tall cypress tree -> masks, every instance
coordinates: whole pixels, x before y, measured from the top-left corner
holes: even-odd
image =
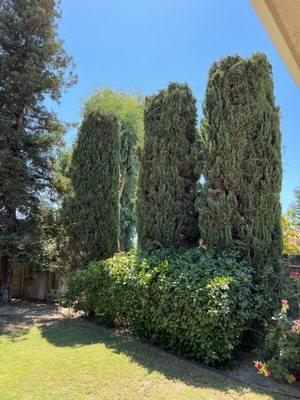
[[[85,111],[96,108],[105,112],[113,112],[117,114],[120,122],[120,180],[119,191],[120,213],[119,245],[121,251],[127,251],[133,247],[136,221],[134,209],[135,204],[137,181],[139,163],[137,157],[137,149],[141,146],[143,138],[143,108],[142,99],[131,95],[130,93],[124,93],[108,88],[104,88],[95,92],[91,97],[86,100],[84,107]]]
[[[141,157],[141,165],[138,183],[137,210],[137,221],[138,247],[144,250],[152,250],[157,248],[184,247],[194,246],[198,239],[197,218],[194,202],[195,202],[197,176],[194,171],[194,150],[196,139],[196,109],[195,100],[191,91],[186,84],[170,83],[168,87],[157,94],[146,99],[144,115],[144,127],[145,131],[144,148]]]
[[[199,223],[201,238],[206,246],[218,252],[225,250],[237,250],[248,259],[259,277],[266,265],[276,266],[282,251],[282,237],[280,221],[281,213],[280,196],[282,172],[281,159],[281,136],[279,128],[279,110],[275,103],[271,65],[264,54],[259,53],[248,59],[244,59],[238,56],[230,56],[214,64],[210,69],[204,105],[204,116],[201,133],[204,164],[203,174],[206,182],[203,186],[199,204]]]
[[[69,252],[73,266],[87,263],[92,260],[111,257],[118,249],[119,213],[119,201],[118,197],[119,181],[119,148],[120,144],[118,119],[115,114],[104,113],[100,110],[95,109],[85,113],[72,156],[70,170],[72,193],[66,200],[64,206],[64,214],[66,229],[69,239]]]
[[[52,186],[52,173],[55,151],[60,142],[64,129],[53,112],[48,111],[44,101],[46,96],[50,96],[52,100],[58,101],[64,88],[75,82],[71,76],[65,75],[71,60],[64,51],[60,41],[57,37],[56,22],[60,15],[55,0],[3,0],[0,7],[0,149],[0,301],[6,302],[10,300],[13,273],[15,266],[22,262],[26,267],[35,263],[34,257],[39,252],[41,240],[38,225],[41,195]]]

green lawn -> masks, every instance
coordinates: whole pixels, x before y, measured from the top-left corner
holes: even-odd
[[[0,400],[58,400],[62,399],[79,400],[124,400],[147,399],[156,400],[169,399],[226,400],[243,399],[251,400],[284,399],[284,397],[263,393],[239,384],[216,373],[207,370],[192,362],[167,353],[160,349],[123,335],[115,333],[80,319],[63,319],[39,324],[31,322],[22,326],[16,321],[10,324],[6,322],[1,326],[0,345]]]

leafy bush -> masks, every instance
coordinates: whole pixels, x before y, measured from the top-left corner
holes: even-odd
[[[197,249],[187,251],[179,250],[158,251],[151,255],[132,252],[126,254],[120,253],[109,259],[91,264],[87,270],[79,270],[71,280],[68,291],[63,298],[63,303],[85,311],[87,315],[94,314],[97,321],[129,326],[135,334],[152,342],[202,360],[205,364],[215,364],[230,359],[233,350],[238,344],[247,322],[251,315],[251,277],[245,264],[239,263],[231,256],[215,258],[209,253],[202,253]]]
[[[276,379],[283,380],[285,379],[291,383],[296,379],[295,376],[300,373],[300,319],[293,319],[293,317],[289,315],[289,302],[284,298],[281,303],[281,310],[273,318],[273,323],[266,337],[265,346],[266,355],[269,360],[268,364],[271,376]],[[300,277],[295,273],[291,273],[291,279],[294,281],[296,290],[294,295],[291,300],[296,297],[299,302],[299,298]]]
[[[299,231],[294,228],[297,226],[297,216],[296,212],[292,207],[286,213],[281,216],[281,222],[283,237],[283,254],[289,257],[294,256],[300,254],[300,246],[298,243],[300,236]]]
[[[252,323],[252,327],[256,330],[260,330],[265,333],[269,327],[272,315],[280,309],[281,298],[286,298],[290,299],[296,291],[293,282],[289,276],[289,267],[283,259],[279,269],[275,266],[266,265],[261,274],[259,282],[254,284],[253,296],[254,306],[254,312],[255,317]],[[247,336],[252,340],[256,338]],[[261,346],[261,341],[259,341],[259,346]]]

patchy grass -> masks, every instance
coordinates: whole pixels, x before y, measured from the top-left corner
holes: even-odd
[[[0,400],[7,400],[138,400],[142,399],[161,400],[165,399],[176,400],[251,400],[282,400],[286,397],[269,394],[265,394],[205,369],[195,363],[165,352],[160,349],[131,338],[100,327],[85,320],[77,319],[30,320],[17,318],[8,318],[1,323],[0,347]]]

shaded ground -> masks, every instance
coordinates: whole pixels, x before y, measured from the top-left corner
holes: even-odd
[[[263,376],[258,374],[256,370],[253,365],[253,360],[258,358],[250,353],[244,353],[240,355],[237,364],[234,368],[223,368],[220,370],[227,375],[239,380],[244,383],[264,388],[268,390],[273,390],[291,395],[295,397],[300,399],[300,385],[299,381],[292,385],[285,383],[281,384],[277,382],[270,378],[266,378]]]
[[[194,362],[189,361],[123,334],[102,328],[81,318],[67,309],[63,309],[50,305],[23,302],[0,308],[0,400],[7,400],[87,400],[126,400],[138,400],[143,399],[160,400],[164,399],[177,400],[236,400],[285,400],[285,396],[260,391],[204,368]]]

